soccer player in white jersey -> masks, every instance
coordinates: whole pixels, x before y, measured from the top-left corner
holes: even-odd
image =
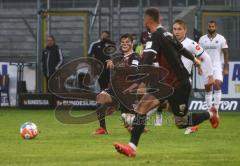
[[[205,35],[200,38],[199,43],[210,56],[212,61],[213,67],[214,90],[214,106],[218,111],[222,93],[221,90],[221,86],[223,79],[223,75],[227,75],[228,73],[228,58],[229,54],[228,51],[228,47],[226,39],[221,35],[216,32],[217,28],[217,24],[216,21],[209,21],[208,24],[208,34]],[[205,90],[208,92],[205,95],[206,100],[209,108],[213,106],[212,98],[213,98],[212,90],[212,86],[205,86]],[[222,66],[224,60],[224,64],[222,68]]]
[[[187,37],[186,36],[187,30],[187,26],[185,22],[182,20],[178,19],[174,21],[173,26],[173,33],[176,37],[178,41],[179,40],[185,48],[198,58],[202,60],[202,67],[198,67],[198,72],[200,75],[203,74],[204,82],[205,86],[212,86],[213,84],[213,68],[212,63],[210,57],[203,49],[199,44],[192,40]],[[186,69],[188,70],[189,74],[190,76],[192,71],[193,66],[193,62],[183,56],[182,55],[181,59]],[[194,126],[186,128],[185,133],[185,134],[189,134],[194,132],[198,130],[198,126]]]

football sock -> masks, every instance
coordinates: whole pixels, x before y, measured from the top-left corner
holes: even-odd
[[[211,108],[212,106],[212,91],[208,92],[205,92],[205,98],[208,108]]]
[[[136,115],[133,121],[133,128],[131,132],[131,136],[130,143],[132,143],[136,146],[137,146],[141,135],[145,127],[146,115],[136,114]]]
[[[210,115],[209,112],[203,112],[199,113],[190,113],[188,116],[188,126],[194,126],[199,124],[206,120],[210,119]]]
[[[137,147],[132,143],[127,144],[133,149],[136,151]]]
[[[105,129],[106,129],[105,116],[105,112],[107,108],[108,107],[104,104],[97,104],[97,109],[96,110],[97,116],[100,126],[101,127]]]
[[[161,107],[158,108],[156,113],[160,115],[160,113],[161,115],[163,111]]]
[[[215,90],[214,93],[214,105],[218,111],[219,108],[219,104],[220,105],[222,93],[221,90]]]

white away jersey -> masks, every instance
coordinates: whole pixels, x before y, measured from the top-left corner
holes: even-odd
[[[182,42],[181,42],[184,48],[185,48],[193,54],[193,55],[198,57],[199,56],[204,52],[203,48],[199,46],[199,44],[192,40],[186,37]],[[188,70],[189,74],[191,73],[193,62],[189,59],[185,58],[187,57],[182,56],[181,59],[186,69]]]
[[[212,39],[209,38],[208,35],[205,35],[200,38],[199,43],[203,48],[210,56],[213,64],[213,66],[221,66],[221,65],[223,61],[223,54],[222,49],[227,48],[228,48],[227,42],[225,38],[221,35],[220,34],[216,34],[216,36]]]

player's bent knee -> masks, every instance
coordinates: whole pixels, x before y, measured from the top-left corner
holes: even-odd
[[[214,86],[216,90],[220,90],[221,88],[222,81],[220,80],[215,80],[214,85]]]
[[[112,103],[110,102],[112,102],[112,98],[111,97],[107,92],[103,91],[104,92],[99,93],[96,98],[96,102],[100,104]]]
[[[152,101],[140,102],[137,107],[136,111],[141,114],[145,114],[154,108],[156,108],[159,104],[159,102],[157,101],[153,101],[155,100]]]
[[[175,126],[176,124],[177,128],[182,129],[187,127],[188,121],[188,116],[186,115],[184,116],[174,116],[175,122]]]

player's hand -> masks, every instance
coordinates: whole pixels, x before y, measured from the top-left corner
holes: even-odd
[[[229,71],[228,64],[224,64],[223,73],[223,75],[228,75],[229,73]]]
[[[213,75],[209,75],[208,78],[208,85],[212,85],[214,82]]]
[[[200,60],[196,58],[194,58],[194,64],[196,67],[201,66],[201,60]]]
[[[138,86],[137,91],[138,94],[142,94],[146,93],[146,87],[145,83],[141,82]]]
[[[114,68],[114,64],[113,64],[112,60],[107,60],[105,61],[107,65],[107,68],[112,69]]]
[[[133,84],[122,92],[123,94],[127,94],[133,92],[135,90],[137,90],[135,89],[139,86],[138,85],[137,83],[133,83]]]
[[[204,74],[203,73],[201,66],[198,66],[197,68],[199,76],[200,75]]]

